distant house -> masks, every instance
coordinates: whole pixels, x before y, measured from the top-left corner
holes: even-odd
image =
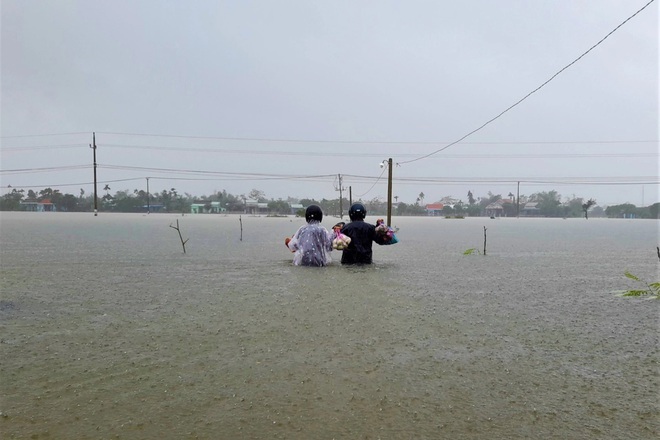
[[[195,203],[191,204],[191,214],[210,213],[218,213],[225,212],[226,208],[222,206],[220,202],[216,201],[217,202]]]
[[[245,207],[246,213],[254,215],[268,214],[268,203],[263,202],[259,202],[256,200],[245,200]]]
[[[520,213],[523,216],[539,216],[540,214],[540,209],[538,206],[538,202],[527,202],[521,210]]]
[[[425,208],[426,211],[428,216],[438,216],[442,215],[443,207],[444,209],[444,204],[440,203],[435,203],[433,204],[427,204]]]
[[[486,216],[491,217],[500,217],[503,215],[504,211],[503,205],[500,200],[492,203],[486,206],[485,210]]]
[[[504,216],[513,215],[514,206],[514,200],[508,198],[506,199],[500,199],[486,206],[485,211],[485,215],[491,217],[500,217]]]
[[[45,199],[41,201],[30,201],[30,200],[20,203],[20,207],[22,211],[39,212],[53,212],[57,211],[56,206],[52,203],[50,199]]]
[[[144,204],[141,208],[144,212],[160,212],[164,209],[164,205],[162,204],[152,204],[148,205]]]
[[[305,207],[301,204],[290,204],[290,209],[291,215],[296,215],[299,210],[303,210],[304,208]]]

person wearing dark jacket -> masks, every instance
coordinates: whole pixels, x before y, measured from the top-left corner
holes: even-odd
[[[385,243],[385,237],[376,233],[376,226],[368,223],[364,221],[367,212],[365,207],[359,203],[354,203],[348,211],[351,222],[342,227],[341,232],[351,238],[351,241],[347,248],[343,250],[341,264],[349,265],[358,264],[372,264],[372,247],[373,241],[381,245]]]

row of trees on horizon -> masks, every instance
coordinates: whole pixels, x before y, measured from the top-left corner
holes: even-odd
[[[188,193],[181,194],[174,188],[153,193],[148,193],[143,190],[120,190],[112,194],[109,184],[103,188],[104,194],[96,200],[99,212],[146,212],[147,206],[158,207],[161,212],[173,212],[190,213],[192,203],[204,204],[210,207],[212,202],[219,202],[221,207],[228,212],[239,213],[246,212],[246,204],[249,199],[268,204],[268,214],[286,215],[291,213],[291,204],[300,204],[306,206],[313,204],[319,205],[327,215],[339,215],[340,209],[345,215],[350,204],[349,199],[323,199],[319,200],[304,198],[268,199],[263,191],[254,188],[247,194],[234,195],[224,191],[217,191],[209,196],[195,196]],[[577,197],[561,202],[562,197],[557,191],[535,192],[529,196],[521,195],[518,201],[511,192],[504,199],[501,194],[488,193],[482,197],[475,197],[471,191],[467,192],[466,203],[461,199],[445,198],[436,202],[443,204],[442,214],[448,216],[486,216],[486,206],[499,202],[503,209],[502,216],[515,217],[527,202],[535,202],[540,216],[549,217],[583,217],[587,208],[591,217],[613,217],[658,218],[659,202],[643,208],[629,203],[609,206],[605,208],[596,205],[594,200]],[[22,211],[24,202],[42,202],[47,200],[55,206],[57,211],[74,212],[92,212],[94,208],[94,196],[86,194],[82,187],[78,195],[62,193],[57,189],[47,188],[37,191],[14,188],[0,198],[0,211]],[[402,216],[427,215],[424,193],[422,191],[413,203],[399,202],[396,196],[392,214]],[[354,200],[364,203],[372,215],[385,215],[387,211],[387,202],[377,198],[369,200]]]

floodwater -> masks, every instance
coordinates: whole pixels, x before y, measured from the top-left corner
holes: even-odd
[[[615,296],[614,291],[636,287],[624,274],[626,269],[649,282],[658,281],[659,222],[655,220],[574,219],[396,218],[392,223],[400,228],[398,245],[375,247],[373,267],[341,267],[336,250],[334,264],[325,268],[294,267],[282,240],[301,226],[301,219],[211,215],[48,213],[5,213],[0,213],[0,413],[1,438],[64,439],[656,439],[660,434],[659,301]],[[463,255],[470,247],[482,250],[486,226],[487,254]],[[186,246],[185,254],[174,226],[178,220]],[[327,217],[322,224],[329,228],[338,220]]]

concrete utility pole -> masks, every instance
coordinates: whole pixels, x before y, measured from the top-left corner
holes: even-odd
[[[96,151],[95,132],[93,132],[93,144],[89,147],[93,149],[93,167],[94,189],[94,216],[98,216],[98,207],[97,184],[97,172]]]
[[[151,213],[150,212],[150,204],[149,185],[149,177],[146,177],[146,181],[147,197],[147,214]]]
[[[520,204],[520,183],[518,180],[517,185],[517,195],[516,199],[517,207],[517,218],[519,218]]]
[[[393,162],[391,157],[388,160],[388,208],[387,225],[390,226],[392,225],[391,221],[392,205],[392,177],[393,173],[392,166]]]
[[[340,194],[339,199],[339,203],[340,219],[343,219],[343,193],[342,178],[341,174],[338,174],[338,190],[337,188],[335,189],[339,191]]]

